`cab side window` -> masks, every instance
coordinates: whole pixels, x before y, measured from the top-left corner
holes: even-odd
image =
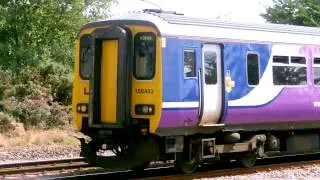
[[[80,77],[85,80],[87,80],[91,77],[90,76],[92,70],[93,62],[93,50],[91,46],[90,45],[91,40],[90,35],[85,35],[80,38],[80,76]]]

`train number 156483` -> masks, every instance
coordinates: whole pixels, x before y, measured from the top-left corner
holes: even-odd
[[[153,94],[153,89],[135,89],[135,92],[141,94]]]

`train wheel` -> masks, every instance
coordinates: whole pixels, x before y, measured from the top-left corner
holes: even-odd
[[[250,167],[254,166],[256,162],[257,156],[255,152],[248,152],[244,154],[239,157],[239,162],[241,166],[246,167]]]
[[[193,148],[192,147],[190,154],[189,152],[187,153],[184,152],[180,153],[176,153],[176,159],[174,163],[175,170],[179,172],[182,172],[188,174],[195,172],[199,165],[201,160],[200,159],[200,152],[197,147]]]
[[[121,157],[119,156],[124,156],[128,154],[128,146],[124,146],[118,145],[120,146],[116,146],[118,147],[112,150],[112,152],[118,156]]]
[[[149,165],[151,161],[145,161],[142,165],[136,166],[132,168],[132,171],[136,172],[134,173],[139,173],[144,171],[145,168]]]
[[[93,161],[97,156],[96,151],[97,153],[97,147],[94,142],[91,141],[91,142],[86,143],[84,139],[80,139],[81,147],[81,149],[80,156],[85,158],[89,161]]]

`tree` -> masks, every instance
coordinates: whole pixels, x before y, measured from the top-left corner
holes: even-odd
[[[92,20],[106,16],[108,13],[108,8],[114,0],[8,0],[6,1],[0,1],[0,66],[17,71],[26,66],[36,66],[40,63],[50,60],[66,65],[72,65],[74,40],[80,27],[85,23]],[[106,8],[105,12],[101,9]]]
[[[109,8],[114,4],[118,2],[119,1],[105,0],[85,0],[86,9],[85,12],[85,16],[91,19],[92,20],[101,19],[99,18],[104,18],[108,17],[110,13],[111,13]]]
[[[0,0],[0,110],[0,118],[4,123],[0,124],[0,131],[3,131],[10,121],[15,121],[22,122],[25,127],[38,127],[43,128],[58,127],[71,117],[70,110],[72,82],[72,70],[73,64],[75,39],[80,28],[87,22],[108,16],[109,12],[109,6],[116,0]]]
[[[261,14],[262,17],[268,22],[280,24],[286,24],[306,26],[320,26],[320,5],[319,0],[273,0],[273,4],[272,6],[267,8],[265,14]]]

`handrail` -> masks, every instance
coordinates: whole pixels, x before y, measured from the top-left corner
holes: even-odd
[[[202,80],[201,71],[201,67],[198,71],[198,79],[199,95],[199,103],[198,112],[198,116],[199,120],[201,118],[202,106]]]

